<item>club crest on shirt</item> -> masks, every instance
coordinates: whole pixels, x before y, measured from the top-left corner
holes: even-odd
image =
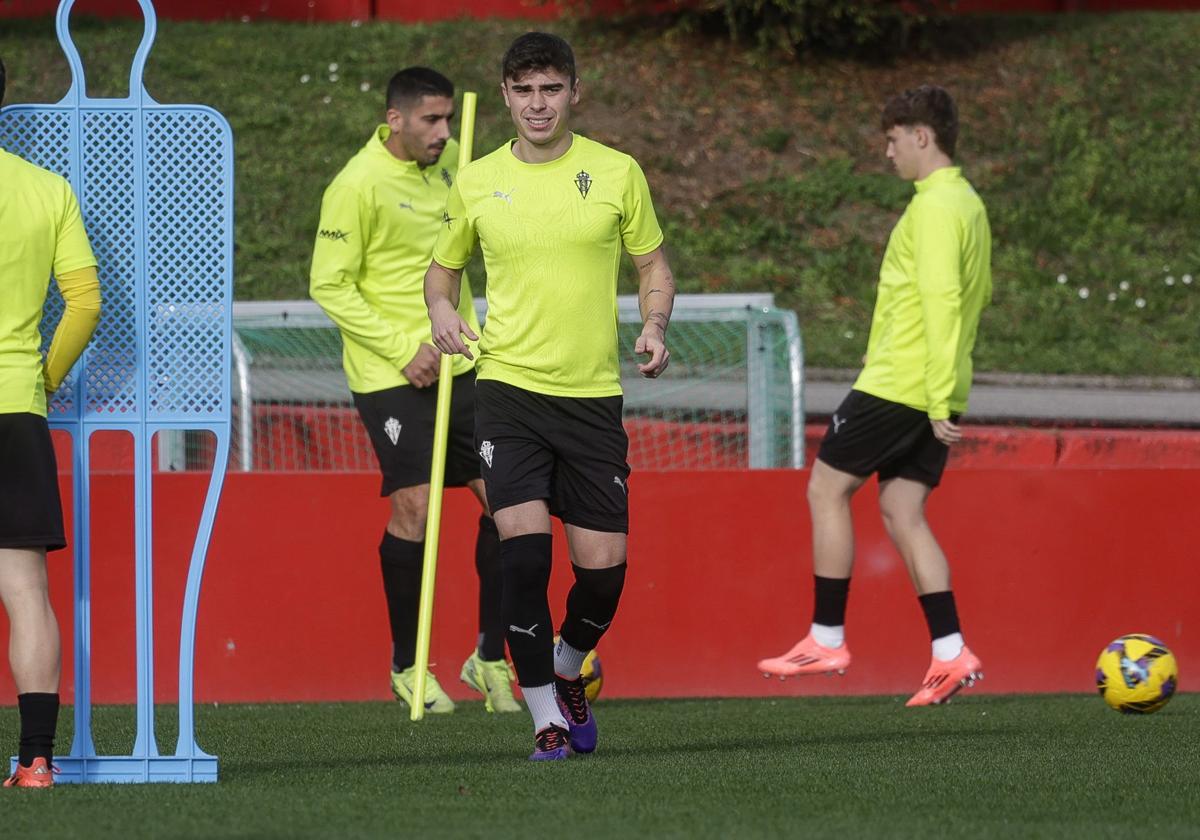
[[[589,174],[585,171],[581,171],[575,177],[574,182],[578,189],[582,197],[586,199],[591,187],[592,180]]]
[[[441,178],[447,187],[452,186],[452,179],[450,174],[447,169],[443,167],[440,171]]]

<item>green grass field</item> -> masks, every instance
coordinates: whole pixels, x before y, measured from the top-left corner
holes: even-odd
[[[221,756],[221,783],[195,786],[62,786],[52,791],[0,791],[0,815],[6,836],[107,837],[465,837],[554,836],[574,828],[583,837],[648,836],[713,837],[1199,837],[1200,802],[1195,785],[1200,756],[1200,695],[1184,694],[1154,716],[1125,718],[1110,711],[1094,695],[965,696],[944,708],[909,710],[898,697],[600,702],[601,748],[594,756],[545,766],[524,761],[531,744],[526,716],[488,717],[480,704],[465,704],[455,715],[412,724],[400,704],[207,706],[198,713],[203,746]],[[124,708],[98,711],[97,748],[119,749],[118,730],[132,715]],[[0,733],[16,731],[15,710],[0,709]]]

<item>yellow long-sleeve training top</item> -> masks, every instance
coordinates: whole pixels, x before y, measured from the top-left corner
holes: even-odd
[[[0,413],[32,413],[45,416],[47,412],[46,392],[54,392],[82,352],[96,327],[100,314],[100,286],[95,268],[97,264],[88,239],[74,192],[67,180],[0,149],[0,280]],[[39,330],[52,271],[65,301],[65,311],[56,329],[44,365],[40,353],[41,337]]]
[[[339,328],[343,341],[343,365],[351,391],[368,393],[409,384],[401,371],[414,357],[422,343],[433,344],[422,284],[435,242],[444,223],[447,196],[457,173],[458,144],[450,140],[437,162],[421,169],[416,162],[399,160],[383,145],[390,133],[387,125],[381,125],[329,185],[324,194],[310,277],[310,293]],[[468,280],[464,274],[458,312],[478,335],[479,325]],[[455,355],[452,369],[455,376],[473,368],[473,361]]]
[[[966,411],[973,370],[971,357],[982,311],[992,298],[991,233],[984,203],[957,167],[945,167],[916,182],[916,193],[891,234],[881,267],[878,293],[868,342],[866,363],[853,388],[927,413],[933,421]]]

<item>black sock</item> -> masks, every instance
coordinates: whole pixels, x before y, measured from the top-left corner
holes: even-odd
[[[575,580],[567,599],[567,612],[560,632],[564,642],[579,651],[591,651],[596,647],[615,616],[626,574],[627,565],[623,563],[617,566],[600,569],[592,569],[573,566]]]
[[[29,767],[35,759],[41,757],[52,763],[54,742],[59,708],[59,695],[55,693],[25,693],[18,695],[18,703],[21,729],[18,760],[20,765]]]
[[[424,542],[415,542],[398,538],[385,531],[379,550],[382,574],[393,643],[393,670],[398,672],[411,667],[415,660],[415,652],[420,594],[423,566]]]
[[[918,596],[924,613],[932,641],[961,631],[954,598],[953,592],[948,590]]]
[[[844,626],[850,579],[830,578],[814,575],[815,589],[813,623],[831,627]]]
[[[502,599],[503,621],[507,628],[507,640],[518,682],[523,688],[550,684],[554,678],[553,655],[553,629],[547,594],[552,562],[552,538],[550,534],[528,534],[500,541],[500,553],[503,575]]]
[[[505,626],[502,609],[502,597],[503,577],[500,559],[500,540],[494,520],[488,516],[481,514],[475,552],[475,563],[479,584],[479,606],[478,610],[479,630],[477,648],[481,657],[486,661],[495,661],[505,658]]]

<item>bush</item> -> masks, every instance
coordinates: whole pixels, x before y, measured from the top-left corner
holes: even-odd
[[[781,49],[792,54],[804,51],[885,56],[905,51],[915,32],[952,4],[953,0],[625,0],[625,5],[634,16],[649,16],[672,12],[684,22],[710,27],[715,23],[736,40],[755,43],[764,47]],[[579,0],[558,0],[565,5],[579,5]]]

